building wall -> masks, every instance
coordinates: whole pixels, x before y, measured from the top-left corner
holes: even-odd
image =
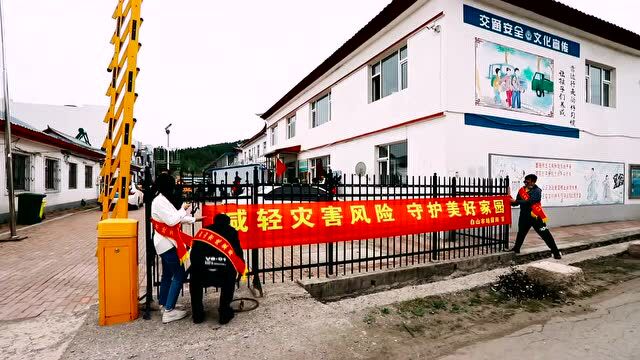
[[[257,163],[264,164],[265,162],[265,152],[264,143],[267,142],[267,150],[269,146],[268,139],[266,135],[258,138],[242,147],[242,151],[236,159],[236,162],[240,164],[253,164]]]
[[[636,120],[634,104],[640,96],[640,52],[617,45],[498,1],[442,1],[418,1],[403,17],[394,22],[268,119],[268,127],[278,124],[277,148],[301,145],[300,160],[329,155],[332,169],[348,174],[354,173],[356,163],[365,162],[367,175],[376,175],[376,146],[406,140],[408,147],[408,175],[413,176],[427,176],[435,173],[452,176],[489,177],[489,154],[613,162],[625,163],[625,182],[628,182],[629,164],[640,164],[640,124]],[[491,42],[553,60],[554,93],[545,96],[553,96],[552,116],[546,116],[476,105],[476,38]],[[424,28],[408,38],[409,88],[369,103],[369,67],[363,64],[440,12],[445,14],[431,24],[441,28]],[[469,5],[579,43],[581,56],[575,57],[466,24],[463,20],[463,4]],[[552,225],[559,225],[640,218],[640,200],[629,199],[625,190],[624,205],[580,206],[549,208]],[[585,61],[614,67],[614,108],[595,105],[585,102]],[[518,120],[577,131],[579,138],[574,138],[465,125],[465,113]],[[570,114],[568,99],[566,115],[560,115],[559,82],[560,71],[564,72],[568,83],[572,66],[576,77],[576,115],[573,123]],[[310,101],[331,87],[331,121],[315,128],[310,127]],[[444,111],[445,116],[384,131],[377,130]],[[286,117],[296,114],[296,137],[286,140]],[[345,142],[334,142],[366,134],[371,134]],[[396,50],[404,44],[400,44],[390,50]]]
[[[462,175],[477,176],[487,173],[487,153],[493,153],[560,158],[640,163],[640,153],[632,150],[640,145],[640,139],[631,139],[624,137],[604,137],[592,135],[586,132],[602,135],[634,135],[640,138],[640,123],[636,121],[634,104],[640,96],[640,57],[605,46],[567,32],[567,28],[560,25],[552,27],[513,12],[526,13],[516,8],[511,8],[509,12],[477,1],[466,1],[465,3],[501,16],[517,21],[580,43],[581,55],[577,58],[488,31],[463,23],[462,5],[452,1],[447,8],[447,27],[448,44],[444,72],[449,80],[445,82],[448,116],[452,120],[448,135],[466,139],[483,139],[467,147],[461,147],[460,151],[447,153],[448,172],[453,173],[457,171]],[[554,95],[554,117],[545,117],[475,105],[474,66],[475,53],[474,43],[476,37],[553,59],[556,88]],[[567,117],[559,116],[557,82],[560,70],[568,73],[571,66],[576,66],[577,94],[575,128],[580,130],[580,137],[576,139],[493,129],[465,126],[462,112],[496,116],[545,124],[572,127]],[[587,60],[615,67],[615,107],[606,107],[585,102],[585,64]]]
[[[275,148],[302,145],[303,152],[299,155],[299,159],[313,158],[318,151],[304,152],[304,150],[368,132],[426,116],[442,110],[442,100],[440,94],[441,75],[439,69],[441,61],[441,38],[432,31],[423,30],[415,34],[407,40],[409,50],[408,63],[410,77],[408,88],[373,102],[369,103],[369,67],[363,65],[369,60],[440,12],[440,1],[420,1],[424,6],[415,5],[407,12],[411,14],[388,31],[378,35],[362,46],[360,51],[352,55],[332,72],[305,91],[269,119],[267,132],[268,152],[273,149],[269,141],[270,129],[277,121],[278,141]],[[331,121],[315,128],[311,128],[310,105],[309,100],[331,85],[353,71],[353,73],[332,86]],[[296,136],[286,140],[286,117],[296,113]],[[389,50],[399,50],[399,45]],[[379,57],[385,57],[386,53]]]
[[[97,180],[100,169],[99,164],[94,161],[71,155],[66,160],[59,148],[52,147],[39,143],[23,139],[13,138],[14,152],[29,155],[31,163],[31,180],[29,192],[46,194],[47,208],[68,207],[77,206],[82,199],[88,202],[96,201],[98,194],[98,185]],[[59,190],[45,190],[45,158],[51,158],[59,161]],[[2,191],[0,206],[0,217],[5,219],[8,212],[8,194],[6,180],[6,176],[2,175],[0,179],[0,187]],[[77,189],[69,189],[69,163],[77,163]],[[85,166],[91,166],[93,170],[92,187],[85,188]],[[6,174],[6,158],[4,149],[4,133],[0,133],[3,138],[2,145],[2,157],[0,161],[0,169],[2,174]],[[16,196],[16,209],[18,210],[18,202]],[[16,195],[22,192],[17,190]]]

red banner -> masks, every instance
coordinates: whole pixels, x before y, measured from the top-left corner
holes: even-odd
[[[429,198],[385,200],[345,201],[246,205],[224,204],[208,204],[203,207],[203,226],[209,225],[216,213],[226,213],[231,219],[231,225],[239,231],[242,248],[249,249],[311,244],[342,241],[385,237],[511,224],[510,196],[488,196],[482,197]]]

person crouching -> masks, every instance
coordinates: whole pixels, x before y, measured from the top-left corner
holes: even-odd
[[[215,216],[213,224],[206,227],[206,231],[200,230],[194,239],[190,257],[191,261],[191,274],[190,287],[193,322],[200,323],[204,321],[205,315],[203,303],[203,292],[204,288],[212,286],[220,288],[219,311],[219,322],[226,325],[234,316],[234,312],[230,305],[233,298],[238,271],[243,272],[245,268],[243,254],[238,237],[238,233],[230,224],[230,218],[224,214],[219,214]]]

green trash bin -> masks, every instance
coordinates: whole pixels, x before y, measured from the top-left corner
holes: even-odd
[[[38,223],[42,220],[43,214],[41,211],[44,199],[46,196],[45,194],[27,193],[22,193],[17,195],[18,199],[18,209],[17,224],[24,225],[28,225]]]

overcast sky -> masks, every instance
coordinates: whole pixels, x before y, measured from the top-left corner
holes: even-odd
[[[188,1],[148,0],[142,4],[143,23],[139,40],[143,43],[138,59],[140,70],[136,91],[140,94],[135,109],[137,121],[134,137],[144,142],[159,145],[167,142],[163,127],[172,122],[171,147],[199,146],[250,137],[262,128],[263,122],[255,114],[265,111],[387,5],[391,0],[255,0],[233,1],[192,0]],[[11,97],[13,101],[50,104],[107,105],[108,99],[105,94],[110,77],[106,70],[114,48],[108,43],[116,23],[110,18],[117,0],[3,0],[7,54]],[[569,5],[639,33],[637,0],[562,0]]]

